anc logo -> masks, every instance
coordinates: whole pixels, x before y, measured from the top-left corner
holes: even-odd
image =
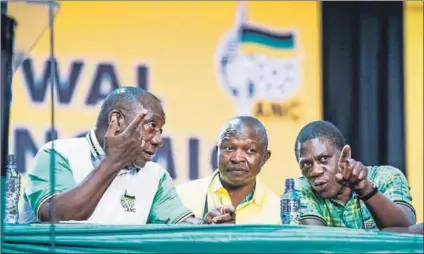
[[[259,25],[255,25],[247,22],[247,12],[245,4],[240,4],[237,10],[235,23],[220,42],[214,60],[219,81],[222,87],[236,102],[236,115],[244,115],[265,116],[264,112],[267,108],[273,117],[288,117],[295,121],[299,118],[294,112],[294,108],[298,106],[299,102],[293,99],[299,89],[301,82],[301,64],[303,57],[302,49],[296,43],[299,35],[293,30],[274,29]]]

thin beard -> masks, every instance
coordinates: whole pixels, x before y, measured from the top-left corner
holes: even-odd
[[[221,183],[225,189],[233,190],[234,191],[239,190],[245,186],[250,184],[250,182],[244,185],[239,186],[235,186],[231,185],[223,180],[221,176],[221,174],[219,174],[219,179]]]

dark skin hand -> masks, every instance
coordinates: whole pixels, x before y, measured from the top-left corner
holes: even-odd
[[[207,213],[203,219],[202,219],[191,217],[180,223],[183,224],[234,224],[236,219],[235,208],[232,206],[225,205],[217,208]]]
[[[48,221],[52,220],[56,222],[64,220],[85,220],[89,218],[93,212],[101,198],[116,176],[121,169],[130,165],[139,158],[143,150],[143,146],[142,135],[138,129],[143,120],[147,116],[147,111],[142,111],[129,125],[123,132],[116,134],[119,127],[118,120],[118,114],[112,114],[107,132],[105,136],[105,147],[107,151],[107,155],[102,161],[99,166],[95,169],[79,184],[75,187],[69,190],[54,196],[54,201],[50,200],[42,204],[39,210],[39,217],[40,221]],[[54,204],[54,218],[50,217],[51,204]]]
[[[334,176],[337,183],[341,186],[336,198],[346,203],[354,191],[358,196],[365,196],[373,190],[372,183],[367,179],[368,174],[367,169],[362,163],[351,159],[351,151],[350,146],[346,145],[342,150],[337,165],[339,169]],[[394,203],[383,195],[382,193],[378,192],[371,198],[364,202],[371,213],[379,229],[382,230],[386,228],[407,228],[410,226],[415,224],[415,215],[411,208],[405,205]],[[322,222],[316,219],[306,219],[299,221],[300,224],[307,225],[312,225],[325,226]]]

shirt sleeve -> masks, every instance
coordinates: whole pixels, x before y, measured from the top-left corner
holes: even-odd
[[[184,206],[177,193],[174,185],[173,181],[168,172],[165,171],[163,175],[160,180],[157,192],[156,192],[148,218],[147,223],[152,224],[175,224],[179,223],[183,221],[187,218],[194,215],[191,211]]]
[[[377,175],[374,180],[377,187],[382,194],[395,203],[403,204],[411,208],[415,214],[415,210],[412,204],[412,198],[410,192],[410,187],[407,182],[406,178],[402,172],[398,169],[394,167],[390,166],[379,166]]]
[[[38,213],[41,205],[51,197],[57,194],[67,190],[75,186],[75,181],[67,158],[60,153],[52,149],[46,149],[40,151],[34,159],[34,165],[32,171],[28,174],[28,178],[25,187],[25,197],[34,213],[39,219]],[[51,188],[50,171],[55,172],[55,185]],[[53,161],[53,166],[52,170],[49,169]]]
[[[299,216],[299,220],[306,219],[314,219],[319,220],[325,224],[323,225],[327,225],[326,220],[325,220],[320,208],[319,201],[310,188],[308,183],[303,179],[302,181],[301,179],[296,181],[295,188],[296,192],[299,196],[300,201]]]

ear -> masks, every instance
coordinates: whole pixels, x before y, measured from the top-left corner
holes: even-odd
[[[219,169],[219,155],[218,157],[219,147],[217,143],[216,143],[213,148],[212,152],[214,163],[212,163],[212,166],[215,166],[214,170],[217,169]]]
[[[264,155],[264,157],[263,161],[262,166],[268,161],[271,156],[271,151],[269,150],[267,150]]]
[[[109,112],[108,117],[108,123],[110,123],[112,119],[112,116],[116,116],[118,120],[118,126],[117,133],[120,133],[121,129],[121,125],[122,127],[124,123],[124,117],[122,113],[118,110],[111,110],[113,111]]]

